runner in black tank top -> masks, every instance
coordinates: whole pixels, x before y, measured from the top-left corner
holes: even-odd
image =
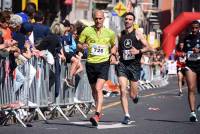
[[[186,60],[186,73],[185,75],[188,87],[188,99],[190,107],[191,112],[189,118],[190,122],[194,122],[198,121],[197,118],[195,111],[195,94],[196,88],[197,86],[199,90],[200,72],[200,35],[199,31],[200,29],[200,25],[198,21],[193,21],[191,26],[192,30],[192,34],[191,34],[185,38],[184,45],[184,50],[186,54],[187,59]],[[199,109],[200,111],[200,106]]]
[[[149,50],[149,46],[145,38],[144,37],[143,33],[133,29],[133,25],[135,18],[134,14],[129,12],[130,13],[126,13],[125,18],[124,25],[125,23],[125,30],[122,31],[120,37],[119,36],[118,52],[120,57],[119,62],[116,66],[116,70],[119,82],[121,95],[121,100],[122,106],[125,116],[122,122],[124,124],[129,124],[131,123],[128,108],[127,92],[126,90],[127,86],[127,82],[129,79],[130,85],[130,96],[135,104],[136,103],[138,102],[138,85],[137,81],[139,80],[140,76],[141,66],[140,62],[141,58],[143,52],[145,52]]]

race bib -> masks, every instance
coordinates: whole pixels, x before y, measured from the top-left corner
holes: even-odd
[[[200,53],[193,53],[189,55],[188,60],[191,61],[195,61],[200,60]]]
[[[123,60],[130,60],[135,59],[135,55],[131,54],[130,50],[123,50]]]
[[[67,53],[69,53],[69,45],[65,45],[64,47],[64,51]]]
[[[67,53],[69,53],[69,46],[66,42],[65,40],[64,43],[64,51]]]
[[[97,55],[101,56],[106,54],[106,51],[107,47],[100,45],[95,44],[93,45],[92,46],[92,50],[91,51],[92,55]]]
[[[193,55],[193,51],[188,51],[187,54],[187,58],[189,58],[192,53]]]

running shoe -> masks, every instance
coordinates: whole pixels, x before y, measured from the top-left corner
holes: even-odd
[[[94,115],[94,116],[90,118],[90,122],[91,122],[93,126],[98,126],[98,123],[100,119],[100,116],[96,115]]]
[[[126,116],[125,116],[122,122],[122,124],[128,125],[132,123],[131,122],[130,117]]]
[[[135,104],[137,104],[139,100],[139,96],[137,95],[136,97],[132,99]]]
[[[178,96],[183,96],[183,94],[184,93],[180,92],[179,91]]]
[[[196,115],[196,113],[195,112],[191,112],[189,117],[191,122],[197,122],[198,121]]]

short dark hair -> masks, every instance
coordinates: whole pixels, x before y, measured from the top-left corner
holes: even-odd
[[[34,18],[36,22],[38,22],[43,21],[44,17],[44,15],[42,11],[37,11],[35,14]]]
[[[26,13],[28,13],[26,14],[30,17],[34,17],[33,16],[36,11],[36,4],[32,2],[28,2],[24,11]]]
[[[1,13],[0,11],[0,22],[4,23],[5,22],[9,20],[10,20],[10,12],[6,11],[2,11]]]
[[[133,17],[135,21],[135,16],[132,12],[129,12],[125,13],[124,17],[128,16],[129,15],[133,16]]]
[[[192,26],[194,24],[198,24],[200,27],[200,25],[199,21],[195,20],[196,21],[192,21]]]
[[[66,27],[70,27],[70,23],[69,20],[66,19],[62,21],[61,24],[62,24]]]

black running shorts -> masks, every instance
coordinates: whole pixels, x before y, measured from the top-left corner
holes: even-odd
[[[199,75],[200,75],[200,61],[187,61],[186,64],[186,72],[188,67],[189,68],[194,72]]]
[[[186,72],[185,67],[177,67],[177,73],[180,72],[184,75],[185,75],[185,70]]]
[[[101,79],[108,80],[108,73],[110,65],[110,64],[107,60],[106,62],[98,63],[90,63],[86,62],[86,70],[88,78],[90,84],[95,84],[99,78]]]
[[[67,63],[71,63],[71,59],[74,55],[75,57],[75,54],[70,52],[71,53],[64,53],[65,57],[66,57],[66,61]]]
[[[120,62],[116,67],[117,76],[120,77],[118,76],[123,76],[127,78],[129,80],[134,81],[138,81],[140,78],[141,66],[133,64],[125,64],[122,62]]]

